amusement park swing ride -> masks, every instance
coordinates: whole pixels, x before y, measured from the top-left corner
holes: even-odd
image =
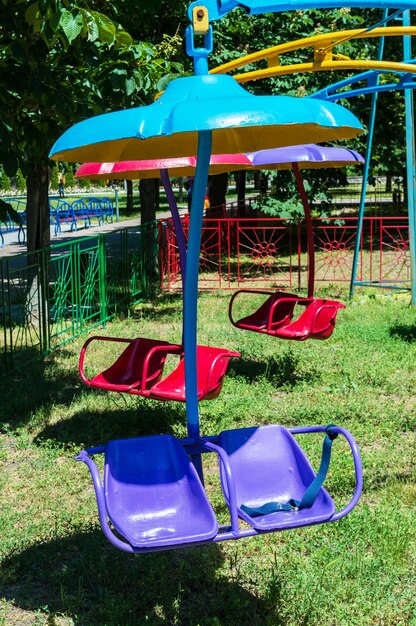
[[[208,57],[213,45],[211,21],[219,19],[238,5],[253,13],[342,6],[339,2],[305,0],[267,3],[256,0],[209,0],[203,5],[195,3],[189,7],[190,25],[186,31],[187,51],[194,61],[194,76],[173,80],[159,99],[151,105],[95,117],[73,126],[56,142],[51,152],[51,158],[76,162],[119,162],[141,160],[181,158],[197,154],[189,233],[183,264],[183,337],[180,345],[182,369],[180,378],[186,410],[187,437],[181,440],[169,435],[155,435],[116,440],[82,451],[77,458],[87,464],[93,479],[101,525],[109,541],[126,552],[148,552],[221,541],[334,521],[348,514],[358,502],[362,488],[362,469],[359,451],[353,436],[343,428],[331,425],[287,428],[276,425],[231,429],[212,436],[201,436],[199,414],[200,371],[206,371],[197,340],[198,270],[204,199],[211,155],[241,154],[296,145],[350,139],[363,131],[361,124],[353,114],[339,105],[316,98],[296,98],[285,96],[255,96],[244,90],[231,75],[208,74]],[[329,465],[333,440],[340,434],[345,437],[350,447],[355,469],[355,489],[347,505],[338,510],[323,484]],[[201,455],[212,452],[218,456],[221,487],[230,518],[229,524],[220,526],[204,488]],[[164,346],[149,342],[141,366],[145,371],[144,392],[162,380]],[[293,435],[323,432],[324,440],[320,468],[316,473]],[[398,3],[350,0],[350,6],[415,8],[416,3],[409,0]],[[92,457],[103,453],[105,458],[103,479]],[[195,47],[195,35],[203,37],[203,46]],[[214,373],[213,379],[222,381],[226,366],[221,374]],[[134,341],[128,340],[127,350],[135,351]],[[125,364],[113,366],[119,371]]]

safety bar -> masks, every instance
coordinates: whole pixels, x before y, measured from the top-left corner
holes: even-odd
[[[287,303],[293,303],[293,309],[297,303],[298,304],[306,306],[313,302],[313,298],[290,297],[280,298],[275,301],[271,306],[269,313],[268,324],[267,328],[268,332],[273,332],[272,324],[273,326],[273,316],[275,309],[279,303],[283,301]]]
[[[331,430],[335,433],[343,435],[346,439],[350,447],[354,463],[356,486],[352,497],[347,505],[331,517],[329,521],[337,521],[351,512],[358,502],[363,489],[363,474],[361,457],[357,443],[353,435],[347,430],[341,427],[335,426],[331,426]],[[311,426],[307,427],[297,427],[287,429],[293,434],[305,434],[319,432],[326,432],[326,426]]]

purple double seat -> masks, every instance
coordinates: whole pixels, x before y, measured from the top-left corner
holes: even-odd
[[[179,440],[170,435],[161,435],[109,441],[105,446],[82,451],[76,459],[88,464],[94,484],[100,521],[105,535],[116,547],[128,552],[149,552],[230,539],[236,539],[257,534],[334,521],[348,514],[358,502],[362,488],[362,469],[359,451],[353,435],[342,428],[331,426],[332,439],[340,433],[345,436],[350,446],[354,462],[356,483],[354,494],[348,504],[337,513],[334,502],[322,485],[318,484],[312,498],[302,504],[302,499],[312,486],[321,482],[293,434],[325,432],[327,442],[328,432],[325,426],[306,427],[290,429],[274,425],[223,431],[218,437]],[[200,478],[190,458],[194,454],[217,452],[223,493],[230,513],[230,525],[219,525]],[[105,458],[103,481],[92,456],[104,452]],[[240,528],[239,520],[244,520],[249,527]]]

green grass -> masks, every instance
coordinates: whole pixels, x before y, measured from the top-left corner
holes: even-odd
[[[356,510],[337,523],[178,551],[132,556],[116,550],[105,539],[99,527],[93,489],[86,467],[72,460],[79,450],[114,438],[164,432],[185,435],[184,405],[160,403],[85,388],[77,375],[77,361],[82,339],[53,352],[44,364],[35,364],[4,381],[0,414],[0,625],[28,624],[108,626],[164,625],[223,626],[363,626],[416,626],[416,392],[416,313],[401,296],[359,296],[341,313],[333,336],[327,342],[287,342],[231,328],[227,316],[228,295],[203,293],[199,299],[200,341],[241,351],[242,357],[232,360],[220,398],[200,405],[203,434],[215,434],[225,428],[274,422],[289,426],[332,422],[352,430],[361,448],[365,475],[364,493]],[[181,330],[180,296],[169,295],[140,307],[132,318],[108,324],[104,334],[115,336],[150,336],[178,342]],[[346,503],[353,487],[352,467],[345,445],[339,439],[334,444],[333,467],[328,478],[328,488],[339,504]],[[206,490],[222,522],[227,518],[219,489],[215,458],[206,455]],[[319,461],[321,442],[305,436],[301,440],[316,468]],[[92,369],[113,359],[114,352],[103,346],[91,357]]]

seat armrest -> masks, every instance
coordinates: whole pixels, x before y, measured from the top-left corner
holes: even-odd
[[[150,360],[156,353],[160,352],[165,353],[164,359],[169,354],[183,355],[184,351],[183,346],[178,344],[165,344],[167,345],[155,346],[150,349],[145,358],[143,364],[143,371],[142,378],[141,382],[131,386],[131,390],[132,389],[141,385],[141,390],[146,396],[146,383],[148,376],[148,372],[149,368]]]
[[[207,441],[201,438],[202,439],[198,439],[198,443],[203,448],[209,451],[212,451],[217,453],[219,461],[222,467],[226,482],[227,490],[223,489],[224,496],[230,513],[231,530],[237,537],[239,533],[238,511],[237,508],[235,484],[228,456],[224,449],[210,441]]]
[[[230,300],[229,304],[228,313],[230,321],[232,325],[236,326],[235,320],[234,319],[232,315],[232,310],[233,304],[238,295],[242,293],[253,294],[267,295],[268,296],[273,295],[273,292],[265,290],[255,290],[245,289],[241,289],[236,291],[235,291]]]
[[[135,340],[130,339],[109,337],[101,336],[92,336],[85,342],[81,350],[78,367],[79,372],[80,376],[84,383],[90,385],[91,381],[85,376],[84,369],[84,363],[86,351],[91,342],[96,341],[104,341],[124,343],[130,343]]]
[[[95,492],[100,522],[104,534],[111,543],[120,549],[127,552],[133,553],[134,551],[131,545],[121,540],[111,531],[109,525],[103,483],[98,469],[93,459],[89,456],[90,454],[101,453],[105,451],[105,447],[101,447],[88,450],[84,450],[79,453],[75,459],[77,461],[84,462],[90,470]]]

